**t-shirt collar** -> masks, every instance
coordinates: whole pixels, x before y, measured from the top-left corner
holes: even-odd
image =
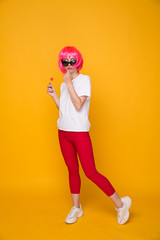
[[[74,81],[81,75],[81,74],[78,75],[78,76],[71,80]]]

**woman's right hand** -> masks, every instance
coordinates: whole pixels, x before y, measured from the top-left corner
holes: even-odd
[[[50,84],[46,87],[48,87],[47,93],[54,98],[55,97],[57,97],[57,94],[53,86],[52,87],[52,83],[48,83]]]

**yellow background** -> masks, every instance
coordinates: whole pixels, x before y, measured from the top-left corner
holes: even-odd
[[[1,115],[0,120],[1,132],[0,136],[1,158],[0,179],[1,201],[1,220],[0,239],[69,239],[76,234],[77,239],[87,238],[114,239],[160,239],[160,235],[158,227],[159,193],[160,188],[159,167],[160,156],[159,151],[159,105],[160,99],[159,95],[160,33],[160,2],[156,0],[113,1],[109,0],[89,1],[80,0],[76,1],[40,0],[35,1],[1,0],[0,5],[0,50],[1,54],[0,61],[1,66],[0,77],[0,99]],[[86,215],[76,223],[69,226],[63,222],[72,205],[69,189],[68,172],[59,147],[57,128],[58,110],[53,100],[47,93],[47,86],[51,77],[55,78],[52,83],[56,90],[58,96],[60,96],[60,85],[63,81],[63,76],[58,67],[58,55],[61,49],[67,45],[76,47],[83,54],[84,64],[80,72],[90,76],[92,86],[89,118],[91,125],[90,132],[97,170],[109,179],[121,197],[128,195],[132,198],[131,214],[129,222],[123,226],[118,225],[116,221],[116,214],[113,203],[99,188],[86,177],[80,165],[80,172],[82,184],[80,201]]]

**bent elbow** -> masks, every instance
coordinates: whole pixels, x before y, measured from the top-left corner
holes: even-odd
[[[78,105],[76,108],[77,111],[80,111],[82,107],[82,105]]]

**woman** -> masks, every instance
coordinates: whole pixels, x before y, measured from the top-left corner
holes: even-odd
[[[53,99],[59,111],[59,117],[57,121],[59,142],[63,157],[69,173],[69,180],[70,190],[73,202],[73,205],[65,220],[66,223],[73,223],[77,221],[77,218],[83,216],[83,212],[81,204],[79,202],[81,182],[79,171],[79,166],[77,156],[77,152],[85,175],[92,181],[114,202],[117,213],[117,220],[119,224],[124,224],[129,219],[129,209],[131,205],[131,200],[128,196],[120,198],[108,179],[97,171],[95,164],[91,140],[89,135],[90,123],[88,119],[89,110],[91,94],[91,81],[89,76],[79,73],[79,72],[83,65],[83,59],[81,53],[74,46],[66,46],[59,52],[59,67],[64,75],[63,79],[64,81],[61,85],[60,94],[60,98],[59,100],[54,88],[51,83],[49,83],[47,92]]]

